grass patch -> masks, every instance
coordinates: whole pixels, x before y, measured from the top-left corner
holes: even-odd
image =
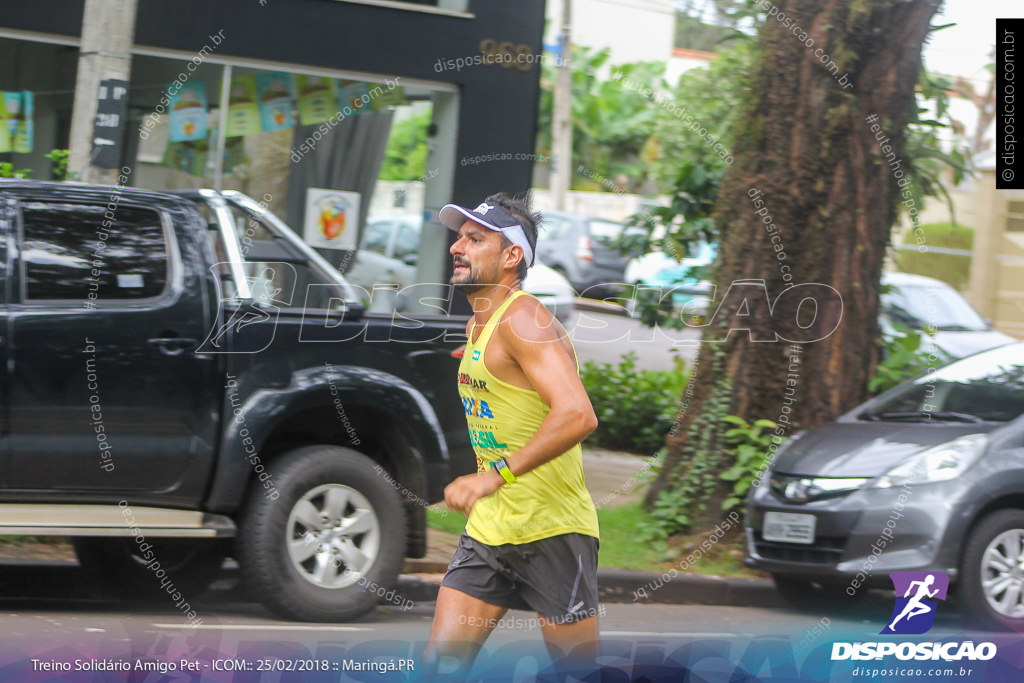
[[[601,536],[599,558],[599,567],[661,572],[670,569],[698,547],[706,534],[687,536],[673,536],[666,544],[643,544],[636,542],[641,529],[653,522],[639,502],[624,505],[599,508],[598,513]],[[762,575],[744,567],[742,563],[742,534],[729,534],[684,572],[722,576],[754,577]],[[461,534],[465,527],[466,517],[459,513],[432,508],[427,508],[428,527],[453,534]]]
[[[441,508],[427,507],[427,521],[428,527],[449,533],[456,534],[461,534],[466,525],[467,518],[460,513]]]
[[[638,502],[623,505],[598,508],[598,516],[601,535],[599,557],[599,567],[641,570],[651,570],[660,564],[661,558],[654,548],[649,544],[641,544],[637,542],[637,537],[643,527],[652,523],[649,516]]]
[[[37,543],[42,541],[42,538],[34,536],[16,535],[0,535],[0,544],[9,545],[19,547],[28,544]]]

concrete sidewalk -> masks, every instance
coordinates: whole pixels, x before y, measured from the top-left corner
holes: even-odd
[[[598,569],[599,598],[605,602],[619,603],[646,602],[636,591],[646,588],[647,602],[665,604],[688,604],[775,607],[786,605],[769,578],[730,578],[707,575],[680,573],[673,577],[653,572],[613,569]],[[599,508],[640,501],[643,496],[642,486],[650,459],[630,454],[585,447],[583,460],[587,487]],[[425,558],[406,561],[399,588],[403,595],[414,601],[434,601],[442,578],[457,545],[459,536],[428,528],[428,550]]]

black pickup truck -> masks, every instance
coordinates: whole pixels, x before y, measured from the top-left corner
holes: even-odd
[[[81,564],[109,585],[137,591],[173,583],[186,598],[214,577],[226,556],[235,557],[251,594],[282,617],[303,620],[348,620],[374,608],[382,587],[393,587],[404,559],[425,553],[426,505],[441,499],[444,486],[456,475],[474,470],[474,463],[456,383],[458,349],[465,341],[465,320],[445,316],[369,315],[344,277],[265,208],[243,194],[201,190],[178,194],[72,183],[0,181],[0,453],[0,534],[71,535]]]

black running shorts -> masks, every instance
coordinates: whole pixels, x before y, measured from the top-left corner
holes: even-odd
[[[492,546],[479,542],[463,532],[442,584],[493,605],[514,609],[535,611],[546,619],[556,623],[572,623],[598,614],[598,602],[596,573],[599,542],[597,538],[577,533],[563,534],[527,543]]]

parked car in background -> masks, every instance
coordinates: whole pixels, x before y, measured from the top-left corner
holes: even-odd
[[[884,336],[893,337],[896,333],[895,323],[900,323],[915,330],[935,329],[930,341],[954,358],[959,358],[981,351],[1014,342],[1014,338],[992,328],[957,291],[947,284],[936,279],[913,274],[888,272],[883,274],[882,283],[886,290],[881,295],[880,322]]]
[[[415,216],[396,216],[392,217],[373,217],[369,218],[360,240],[359,249],[345,275],[350,282],[370,290],[374,284],[394,283],[403,288],[414,283],[420,243],[421,219]]]
[[[890,587],[889,571],[944,571],[961,594],[967,611],[985,621],[1024,629],[1024,579],[1020,569],[1024,556],[1024,343],[1017,343],[975,354],[901,384],[854,409],[834,421],[794,436],[780,447],[760,486],[752,487],[747,502],[746,565],[771,573],[780,592],[793,603],[825,610],[826,600],[847,600],[864,595],[865,586]]]
[[[369,218],[358,251],[346,275],[347,280],[371,292],[375,284],[395,284],[400,289],[416,283],[416,266],[419,252],[422,221],[418,216],[402,216]],[[523,290],[539,298],[559,320],[565,322],[574,309],[575,293],[572,286],[565,277],[543,263],[539,256],[522,283]],[[399,311],[405,306],[400,299],[393,304]]]
[[[630,256],[621,252],[617,247],[618,239],[634,229],[639,234],[645,233],[642,228],[628,228],[622,224],[604,219],[592,218],[558,212],[544,212],[544,219],[538,234],[537,253],[539,259],[566,277],[580,295],[587,298],[600,298],[617,295],[624,282],[624,273]]]
[[[712,284],[707,278],[707,271],[716,258],[717,246],[701,243],[695,248],[695,255],[678,261],[659,249],[629,260],[624,273],[624,281],[634,288],[628,293],[637,296],[636,290],[640,288],[660,291],[659,299],[670,295],[673,308],[694,315],[704,314],[714,298]]]
[[[881,296],[879,320],[884,338],[893,338],[898,334],[897,323],[915,330],[930,332],[930,343],[954,359],[1014,342],[1014,338],[992,328],[955,289],[942,281],[914,274],[887,272],[882,277],[883,292]],[[703,314],[715,299],[712,283],[700,277],[700,270],[712,263],[716,256],[716,245],[700,244],[695,256],[678,261],[661,251],[654,251],[630,261],[623,275],[627,284],[671,293],[673,308],[691,314]]]

